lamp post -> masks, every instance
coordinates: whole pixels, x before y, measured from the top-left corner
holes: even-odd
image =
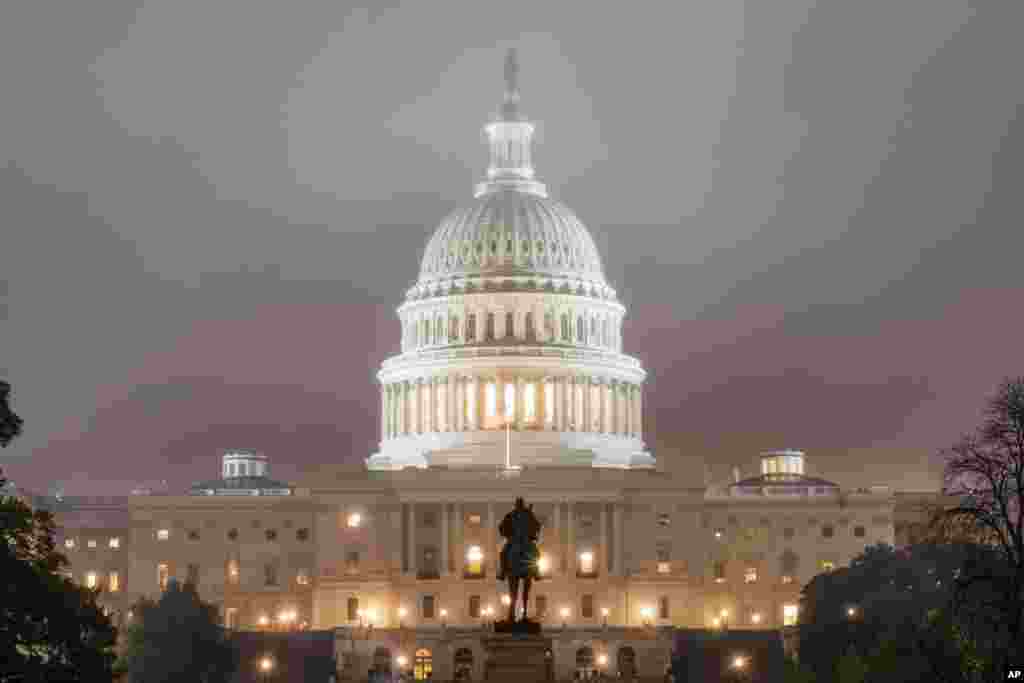
[[[446,628],[447,622],[447,617],[448,613],[447,609],[443,608],[441,609],[440,610],[440,615],[442,622],[442,626]]]
[[[610,610],[606,607],[601,608],[601,613],[603,621],[603,627],[606,628],[608,627],[608,618]]]
[[[404,628],[404,620],[407,615],[408,611],[405,607],[399,607],[397,611],[398,616],[399,620],[399,627],[400,629]]]
[[[567,620],[570,614],[570,609],[567,607],[561,607],[560,613],[562,620],[562,628],[565,629],[567,625]]]
[[[259,670],[263,681],[268,681],[274,667],[274,659],[268,655],[264,655],[259,662]]]

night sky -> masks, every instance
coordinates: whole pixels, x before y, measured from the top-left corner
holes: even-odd
[[[805,448],[810,472],[847,484],[922,488],[938,480],[936,452],[976,425],[985,400],[1004,375],[1021,374],[1022,231],[1024,3],[866,0],[635,3],[572,2],[349,4],[339,1],[197,0],[5,3],[0,31],[0,376],[9,378],[26,433],[0,455],[0,463],[17,484],[43,492],[59,480],[68,494],[115,494],[164,478],[176,489],[219,473],[219,448],[254,447],[270,456],[273,477],[294,480],[309,464],[360,461],[374,452],[380,424],[376,369],[400,344],[396,307],[417,274],[424,244],[444,215],[469,198],[488,161],[480,128],[500,104],[503,52],[519,48],[523,110],[539,125],[533,156],[540,178],[586,222],[601,251],[607,276],[628,308],[624,348],[647,368],[645,438],[656,456],[697,483],[730,477],[733,464],[752,475],[761,449]]]

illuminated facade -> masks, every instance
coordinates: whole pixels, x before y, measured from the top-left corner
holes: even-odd
[[[131,599],[156,593],[170,578],[194,579],[204,598],[220,604],[226,625],[240,629],[336,629],[339,666],[345,678],[364,681],[369,667],[402,667],[418,677],[483,679],[482,628],[504,613],[504,586],[494,579],[501,544],[496,525],[521,494],[544,522],[541,579],[533,588],[530,606],[552,637],[551,676],[562,681],[595,669],[661,681],[668,662],[673,627],[775,629],[796,620],[800,586],[816,574],[847,562],[868,544],[893,541],[903,498],[886,487],[853,491],[805,474],[805,454],[787,450],[762,455],[760,476],[710,486],[668,473],[645,448],[642,430],[644,369],[622,350],[623,305],[604,278],[599,254],[585,226],[536,179],[529,150],[533,126],[520,114],[515,62],[506,66],[506,95],[499,114],[487,127],[491,163],[471,202],[445,218],[426,247],[418,280],[400,307],[401,351],[380,368],[381,447],[359,467],[325,464],[294,485],[271,480],[268,458],[246,450],[222,455],[220,479],[196,484],[188,495],[138,495],[124,500],[125,526],[111,531],[64,523],[63,536],[76,575],[114,590],[103,599],[126,616]]]

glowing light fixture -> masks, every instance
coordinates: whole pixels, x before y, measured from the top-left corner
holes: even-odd
[[[352,513],[348,515],[347,522],[347,526],[351,528],[358,528],[361,524],[361,515],[358,513]]]
[[[407,666],[408,660],[406,656],[401,654],[396,657],[396,662],[399,667],[403,668]]]
[[[501,597],[501,601],[503,605],[507,606],[511,605],[511,597],[507,594],[503,594]]]

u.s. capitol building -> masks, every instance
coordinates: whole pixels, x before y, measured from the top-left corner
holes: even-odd
[[[669,661],[673,627],[774,630],[797,621],[799,588],[815,574],[845,564],[868,544],[895,541],[900,515],[912,516],[910,497],[884,487],[851,490],[805,474],[806,454],[791,449],[760,454],[760,476],[710,486],[667,472],[646,448],[642,432],[645,371],[638,360],[624,353],[622,325],[626,310],[605,278],[599,253],[588,230],[570,209],[550,196],[531,165],[532,125],[520,112],[516,63],[508,59],[502,109],[486,127],[491,164],[471,200],[444,219],[426,246],[418,279],[399,308],[402,350],[380,368],[381,446],[359,467],[325,464],[297,483],[273,481],[267,455],[243,449],[222,452],[219,479],[198,483],[184,495],[153,494],[58,505],[68,512],[97,512],[95,521],[76,523],[65,513],[62,542],[77,580],[106,588],[102,600],[125,621],[136,598],[156,595],[170,578],[196,581],[202,598],[219,604],[226,626],[237,629],[335,629],[339,667],[344,678],[363,679],[372,667],[403,667],[419,678],[483,680],[485,661],[479,638],[488,623],[505,615],[504,587],[495,577],[500,545],[496,524],[522,495],[543,521],[541,579],[532,589],[529,607],[552,637],[551,676],[559,681],[597,670],[660,680]],[[105,511],[122,513],[121,522],[98,521]]]

